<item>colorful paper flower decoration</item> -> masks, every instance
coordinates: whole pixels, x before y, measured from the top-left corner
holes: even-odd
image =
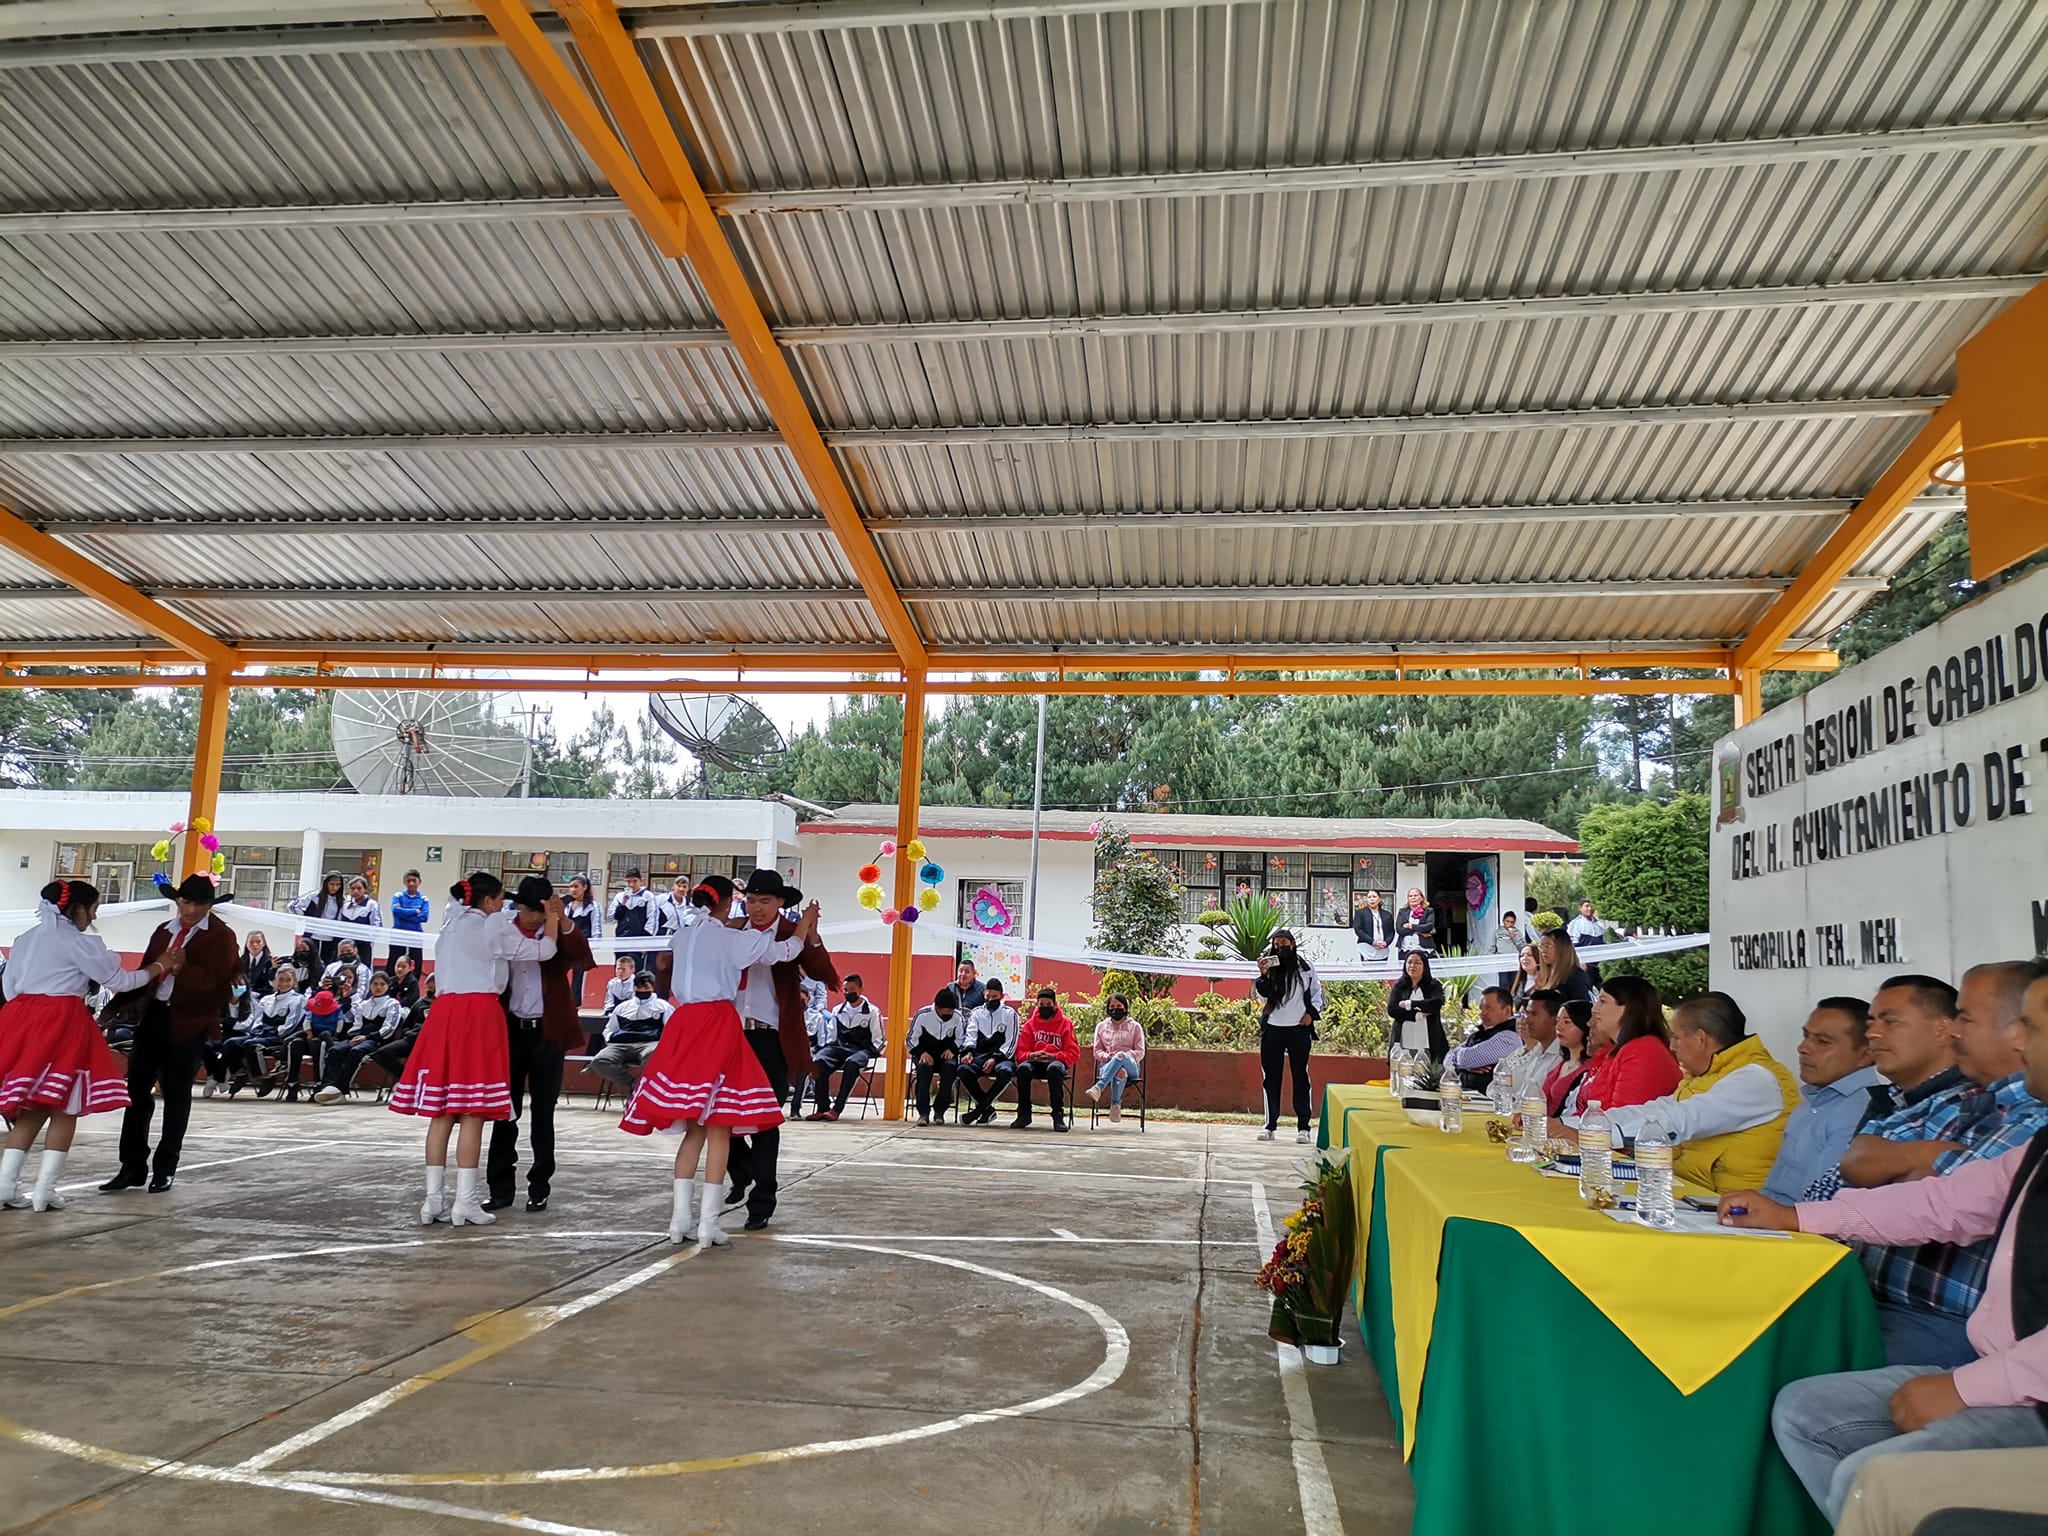
[[[218,853],[221,847],[220,838],[209,832],[201,836],[200,841],[201,847],[210,853]]]
[[[880,914],[881,920],[885,926],[894,925],[898,920],[898,913],[892,909],[883,909]]]
[[[898,850],[894,840],[885,840],[880,845],[879,851],[880,855],[886,857],[893,854]]]
[[[936,910],[940,902],[940,894],[936,889],[928,888],[919,893],[917,904],[920,909],[926,911]]]
[[[926,844],[920,839],[913,839],[904,846],[904,851],[910,860],[914,862],[923,862],[927,855]]]
[[[224,874],[226,869],[226,859],[223,853],[216,852],[210,862],[210,873],[216,878]]]
[[[169,831],[174,835],[183,834],[186,830],[186,823],[182,821],[176,821],[170,824]]]
[[[935,862],[924,862],[917,871],[919,880],[929,886],[936,886],[945,879],[945,870]]]
[[[882,872],[877,864],[870,863],[862,866],[857,872],[857,879],[863,884],[872,884],[877,883],[881,880]]]
[[[884,892],[879,884],[868,883],[861,886],[857,893],[857,902],[862,908],[872,911],[881,909],[884,901]]]
[[[190,824],[190,829],[195,832],[203,834],[210,833],[213,829],[213,825],[210,819],[203,817],[193,818]]]
[[[151,857],[159,863],[167,861],[170,856],[170,844],[168,840],[160,840],[151,848]]]
[[[920,914],[917,908],[913,906],[906,906],[898,913],[899,921],[905,924],[913,924],[917,921]]]
[[[982,886],[974,895],[970,908],[971,921],[976,928],[984,933],[1001,934],[1009,932],[1013,924],[1013,916],[997,890],[990,886]]]

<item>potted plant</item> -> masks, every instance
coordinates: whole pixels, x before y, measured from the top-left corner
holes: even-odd
[[[1424,1058],[1419,1067],[1412,1072],[1400,1101],[1412,1124],[1435,1126],[1440,1110],[1440,1095],[1445,1069],[1440,1061]]]
[[[1268,1332],[1273,1339],[1298,1346],[1311,1364],[1334,1365],[1341,1359],[1343,1306],[1351,1286],[1356,1256],[1356,1234],[1348,1148],[1336,1148],[1320,1153],[1303,1184],[1304,1198],[1300,1207],[1283,1222],[1284,1234],[1258,1276],[1258,1283],[1274,1297]]]

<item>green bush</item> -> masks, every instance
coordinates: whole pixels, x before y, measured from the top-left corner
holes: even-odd
[[[1166,998],[1131,999],[1132,1013],[1145,1028],[1148,1046],[1167,1049],[1254,1051],[1258,1048],[1261,1006],[1257,998],[1231,998],[1210,991],[1196,998],[1191,1008],[1183,1009]],[[1326,1010],[1321,1019],[1314,1049],[1320,1053],[1377,1056],[1385,1054],[1387,1023],[1385,985],[1375,982],[1347,982],[1326,984]],[[1083,1044],[1092,1044],[1095,1027],[1103,1017],[1102,997],[1120,988],[1106,984],[1094,999],[1077,995],[1063,1004]]]
[[[1707,949],[1698,949],[1664,956],[1652,956],[1601,963],[1601,976],[1632,975],[1639,976],[1656,986],[1668,1007],[1707,990],[1709,962]]]

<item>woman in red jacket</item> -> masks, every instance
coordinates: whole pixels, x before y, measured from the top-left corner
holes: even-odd
[[[1653,985],[1636,976],[1619,976],[1606,979],[1591,1011],[1593,1045],[1606,1049],[1579,1095],[1582,1107],[1598,1102],[1605,1110],[1646,1103],[1673,1093],[1683,1074],[1671,1050],[1661,995]]]

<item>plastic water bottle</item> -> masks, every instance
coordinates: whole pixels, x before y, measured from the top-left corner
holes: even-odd
[[[1389,1078],[1388,1086],[1390,1095],[1398,1101],[1404,1094],[1407,1068],[1406,1049],[1397,1039],[1390,1047],[1388,1052]]]
[[[1459,1134],[1463,1128],[1463,1097],[1461,1084],[1453,1071],[1447,1071],[1440,1090],[1440,1129],[1446,1134]]]
[[[1646,1123],[1636,1138],[1635,1155],[1638,1177],[1637,1216],[1640,1223],[1654,1228],[1671,1229],[1677,1226],[1673,1193],[1673,1143],[1661,1124],[1653,1120]]]
[[[1582,1200],[1593,1205],[1600,1194],[1613,1192],[1611,1127],[1599,1104],[1596,1100],[1589,1104],[1579,1127],[1580,1174],[1579,1193]]]
[[[1518,1111],[1518,1133],[1511,1145],[1510,1160],[1522,1164],[1534,1164],[1541,1160],[1543,1144],[1547,1138],[1547,1103],[1540,1091],[1532,1086],[1524,1092]]]
[[[1516,1105],[1515,1087],[1512,1071],[1504,1067],[1497,1067],[1493,1075],[1490,1087],[1492,1107],[1496,1113],[1505,1116],[1514,1114]]]

